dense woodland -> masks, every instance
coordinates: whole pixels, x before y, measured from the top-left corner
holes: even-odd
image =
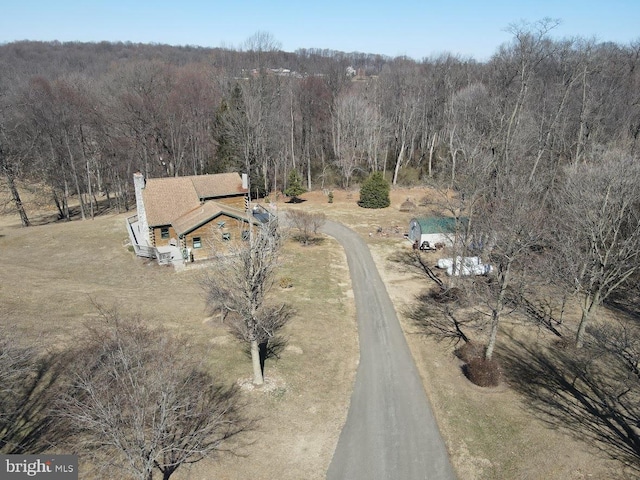
[[[640,130],[640,43],[621,45],[577,39],[556,40],[550,37],[555,23],[547,19],[532,25],[512,25],[513,41],[500,47],[486,64],[446,54],[418,62],[408,58],[317,50],[282,52],[269,34],[255,34],[241,50],[118,43],[63,43],[17,42],[0,46],[0,120],[3,175],[12,186],[17,178],[49,186],[62,217],[69,217],[68,198],[72,195],[82,199],[82,215],[90,215],[96,194],[106,194],[122,209],[129,208],[132,173],[138,170],[151,177],[251,170],[253,185],[260,192],[284,189],[289,170],[298,169],[308,188],[348,187],[374,171],[383,170],[396,185],[447,181],[454,189],[469,171],[496,179],[502,174],[516,173],[547,187],[559,183],[565,167],[596,164],[609,154],[637,155]]]

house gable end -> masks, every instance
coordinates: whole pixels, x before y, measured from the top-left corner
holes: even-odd
[[[251,219],[241,211],[236,211],[232,209],[226,208],[214,202],[206,202],[206,203],[181,217],[177,219],[173,222],[173,226],[179,236],[184,236],[205,225],[213,221],[217,218],[223,215],[244,222],[251,223],[255,225],[258,223],[255,219]]]

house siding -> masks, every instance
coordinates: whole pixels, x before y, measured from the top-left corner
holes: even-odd
[[[152,236],[154,239],[154,246],[158,247],[162,246],[166,246],[170,244],[171,239],[178,240],[178,237],[173,227],[169,225],[159,226],[153,227],[153,231]],[[164,228],[169,228],[169,237],[163,239],[160,231]]]
[[[244,211],[244,200],[245,194],[240,196],[229,197],[219,198],[215,199],[216,202],[225,205],[233,207]]]
[[[194,261],[201,260],[211,257],[212,253],[218,251],[227,244],[223,239],[223,234],[230,234],[230,245],[241,242],[242,230],[247,228],[247,223],[230,216],[224,215],[220,215],[207,223],[199,227],[185,235],[181,238],[181,246],[191,249],[193,255]],[[200,237],[202,244],[201,248],[193,249],[193,238]],[[219,222],[225,222],[224,228],[219,227]]]

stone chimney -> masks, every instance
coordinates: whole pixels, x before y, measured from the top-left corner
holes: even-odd
[[[144,175],[139,172],[133,174],[135,193],[136,200],[136,204],[138,219],[139,231],[147,245],[149,244],[149,230],[143,198],[143,193],[146,183]]]

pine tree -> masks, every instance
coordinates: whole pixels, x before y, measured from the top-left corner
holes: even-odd
[[[216,159],[214,164],[210,162],[206,169],[206,173],[221,173],[231,171],[246,171],[246,165],[243,156],[242,138],[243,133],[246,129],[246,115],[241,87],[237,83],[229,98],[222,101],[215,118],[215,139],[217,143]]]
[[[285,196],[291,197],[291,202],[295,203],[298,199],[298,196],[306,192],[306,189],[302,185],[302,180],[297,170],[293,169],[289,174],[288,179],[288,185],[284,192]]]
[[[385,180],[381,172],[373,172],[363,183],[360,190],[360,199],[358,205],[364,208],[387,208],[390,204],[390,199],[389,195],[390,187],[388,181]]]

